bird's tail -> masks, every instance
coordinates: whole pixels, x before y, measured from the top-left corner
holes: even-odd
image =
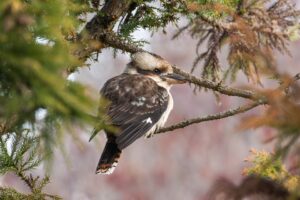
[[[114,170],[118,163],[118,159],[119,159],[121,154],[121,150],[120,150],[115,142],[115,140],[108,139],[103,152],[98,163],[96,171],[96,174],[100,173],[101,174],[109,174],[113,173]]]

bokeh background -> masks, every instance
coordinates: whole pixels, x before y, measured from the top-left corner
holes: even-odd
[[[268,128],[263,128],[255,130],[241,131],[237,129],[242,120],[254,113],[263,112],[263,106],[246,113],[220,120],[198,124],[174,131],[157,135],[149,139],[140,139],[123,151],[118,167],[112,175],[95,175],[95,169],[106,140],[104,134],[99,134],[92,142],[88,142],[89,137],[92,127],[73,127],[73,137],[67,136],[64,140],[63,149],[56,149],[52,168],[49,172],[51,176],[51,182],[46,188],[47,192],[60,195],[65,199],[78,200],[101,199],[110,200],[151,199],[162,200],[167,199],[182,200],[205,199],[211,185],[219,178],[226,178],[237,184],[243,178],[242,169],[249,164],[244,162],[251,148],[272,151],[273,144],[264,142],[273,135],[274,131]],[[194,87],[187,85],[180,85],[172,88],[171,92],[174,98],[174,108],[168,120],[167,125],[191,118],[219,112],[242,104],[245,100],[235,97],[221,96],[219,103],[213,93],[202,91],[194,93]],[[145,46],[145,49],[160,55],[170,62],[179,66],[186,71],[190,70],[194,60],[196,42],[187,33],[175,40],[170,39],[176,31],[175,27],[169,26],[166,34],[160,32],[153,35],[146,31],[141,30],[135,33],[135,37],[148,40],[150,44]],[[101,53],[97,62],[92,62],[89,68],[83,68],[69,78],[80,82],[89,87],[89,93],[96,98],[106,80],[121,73],[130,59],[129,54],[119,54],[114,58],[112,49],[106,49]],[[289,46],[293,57],[276,55],[280,71],[295,74],[299,72],[300,54],[300,42],[298,41]],[[21,191],[27,191],[27,187],[11,173],[0,179],[1,185],[12,185]],[[242,87],[249,84],[243,75],[239,74],[238,81],[232,85]],[[221,55],[222,59],[222,65],[226,67],[226,48]],[[265,87],[273,86],[271,81],[265,80]],[[38,168],[36,174],[44,174],[44,168]],[[195,71],[196,75],[200,75],[200,71]]]

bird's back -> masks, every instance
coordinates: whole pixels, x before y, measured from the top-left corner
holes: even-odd
[[[159,122],[163,115],[163,119],[165,122],[165,112],[170,110],[169,105],[170,99],[169,92],[165,89],[157,85],[156,82],[149,78],[142,75],[133,75],[124,73],[107,81],[100,92],[101,98],[105,98],[109,103],[106,109],[106,113],[110,119],[110,123],[118,129],[117,133],[106,132],[108,140],[98,164],[96,173],[111,173],[116,166],[121,153],[121,150],[125,148],[141,136],[149,133],[150,132],[154,132],[158,124],[163,125]]]
[[[105,98],[110,101],[110,103],[107,109],[107,113],[111,120],[113,126],[117,126],[120,130],[116,135],[119,148],[123,149],[152,128],[156,124],[167,109],[170,98],[167,90],[157,85],[152,79],[142,75],[121,74],[107,81],[100,93]]]

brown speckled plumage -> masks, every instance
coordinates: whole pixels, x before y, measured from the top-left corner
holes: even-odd
[[[156,130],[164,125],[173,107],[173,100],[169,91],[172,84],[183,83],[182,77],[173,73],[172,65],[162,58],[156,55],[145,52],[138,52],[132,55],[132,59],[125,70],[123,74],[112,78],[106,82],[100,92],[101,97],[100,100],[104,99],[110,101],[105,110],[109,118],[106,124],[115,126],[118,131],[114,133],[106,131],[107,138],[107,142],[96,169],[96,173],[111,174],[116,166],[122,150],[139,138],[144,135],[148,137],[152,136]],[[93,132],[92,137],[99,131],[96,127]]]
[[[116,166],[121,153],[121,150],[125,148],[137,139],[149,132],[152,127],[155,126],[167,108],[169,99],[169,94],[167,90],[157,85],[155,81],[143,75],[135,74],[128,74],[124,73],[107,81],[100,92],[101,98],[111,101],[106,109],[107,114],[110,118],[111,124],[118,128],[119,132],[115,133],[106,132],[108,140],[103,153],[99,161],[96,172],[105,173],[109,173],[112,168]]]
[[[138,138],[145,134],[160,118],[163,113],[167,108],[169,97],[167,90],[157,85],[155,81],[142,75],[136,74],[133,75],[124,73],[107,81],[100,93],[103,97],[111,102],[107,110],[107,115],[111,118],[112,124],[120,129],[116,136],[116,141],[119,149],[123,149],[129,145]],[[150,118],[153,123],[147,123],[142,121],[149,119]]]

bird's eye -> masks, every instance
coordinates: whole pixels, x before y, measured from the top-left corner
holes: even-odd
[[[161,70],[157,68],[155,68],[154,71],[154,73],[159,74],[161,73]]]

